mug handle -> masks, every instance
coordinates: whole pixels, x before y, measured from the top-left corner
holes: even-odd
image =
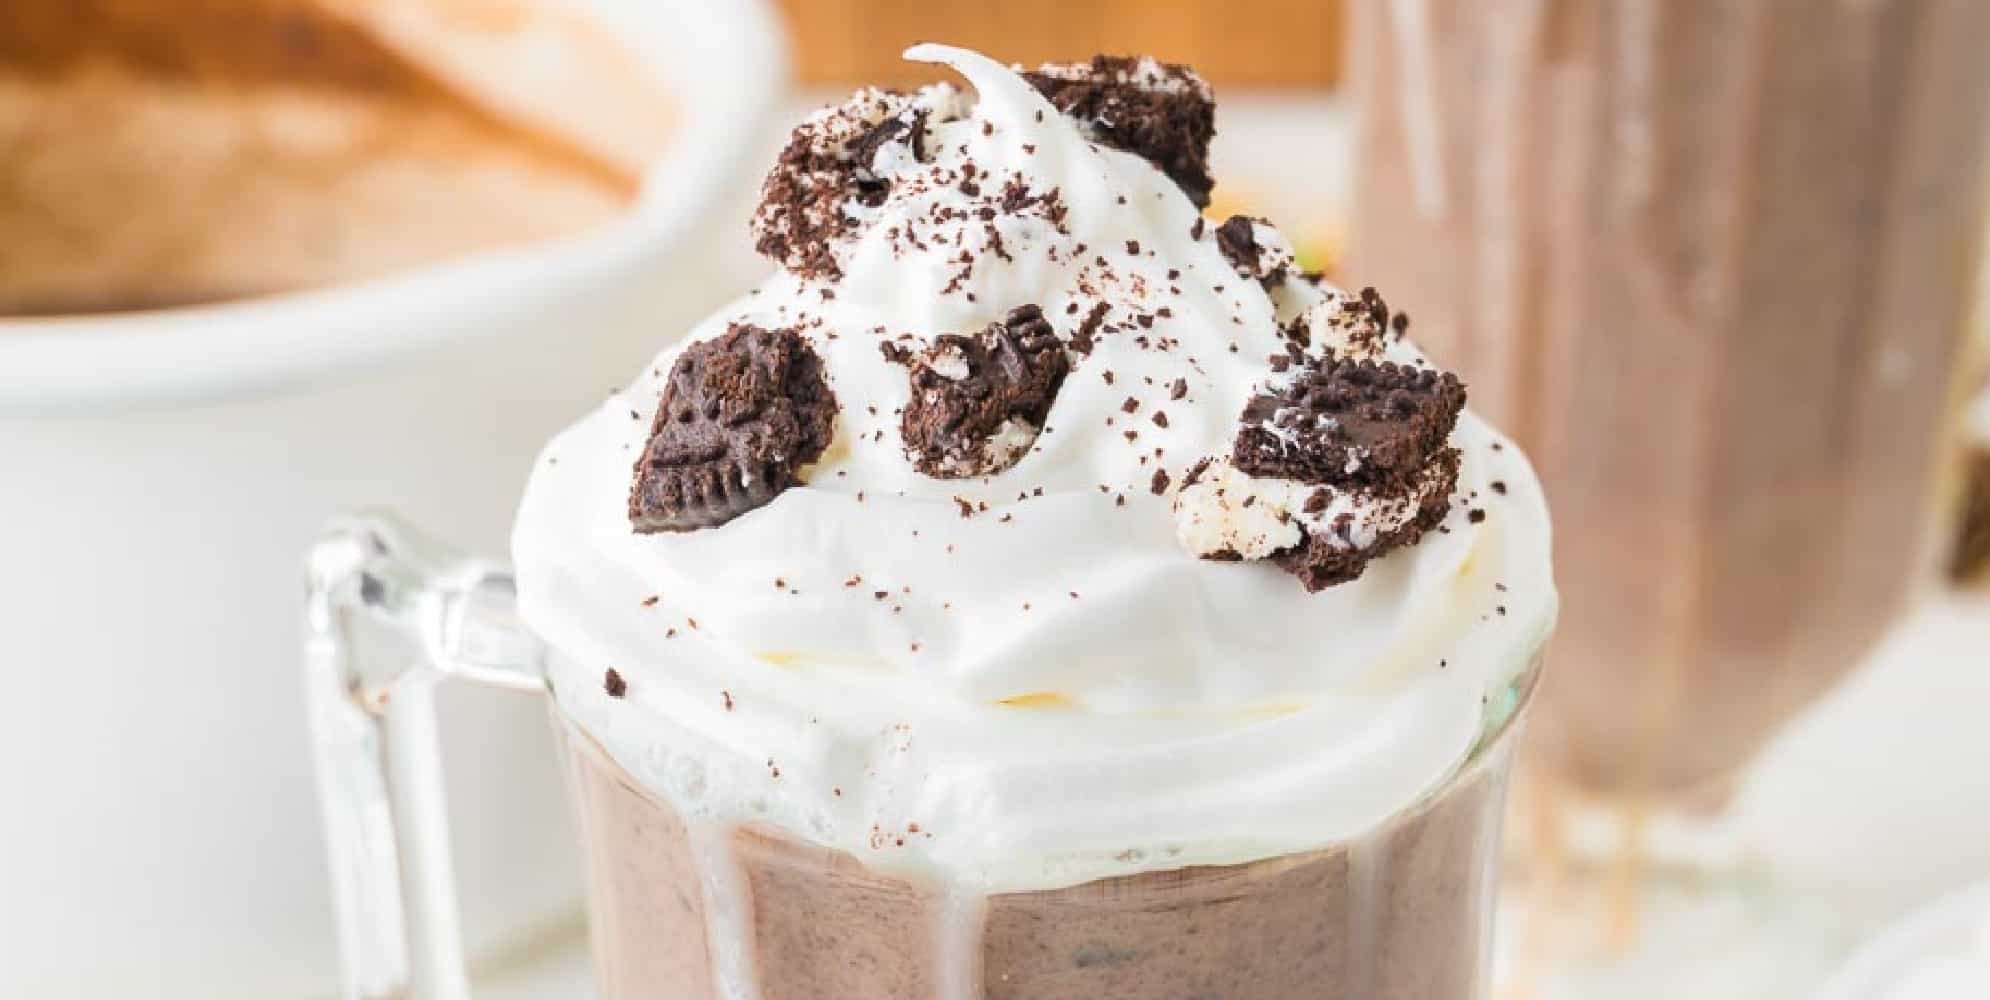
[[[452,677],[519,691],[546,692],[543,647],[517,618],[514,578],[503,563],[465,557],[424,537],[390,514],[363,514],[334,519],[309,552],[305,613],[305,690],[328,853],[344,997],[466,1000],[470,993],[460,930],[434,703],[436,686]],[[374,622],[418,645],[417,658],[390,668],[364,663],[353,647],[354,626],[363,619]]]

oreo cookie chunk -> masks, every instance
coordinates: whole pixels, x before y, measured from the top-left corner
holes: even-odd
[[[795,128],[763,185],[761,201],[751,220],[757,251],[803,277],[836,280],[842,275],[833,248],[857,229],[862,208],[880,206],[888,194],[891,168],[897,161],[925,161],[925,127],[930,115],[957,96],[950,87],[938,86],[913,95],[877,89],[862,89],[841,105],[819,111]]]
[[[1432,456],[1430,462],[1410,478],[1401,494],[1376,494],[1365,490],[1339,494],[1327,487],[1315,487],[1300,509],[1317,508],[1311,521],[1302,521],[1302,544],[1272,556],[1274,562],[1297,577],[1310,593],[1359,578],[1369,563],[1400,547],[1413,545],[1446,518],[1459,471],[1460,452],[1448,446]],[[1342,496],[1353,500],[1340,509],[1335,504]],[[1316,516],[1331,510],[1331,517]]]
[[[1296,575],[1309,592],[1356,579],[1375,558],[1414,542],[1445,519],[1459,471],[1460,454],[1447,441],[1465,401],[1465,389],[1453,375],[1418,367],[1328,355],[1295,372],[1282,386],[1256,395],[1245,406],[1231,454],[1206,461],[1191,472],[1174,505],[1178,538],[1196,556],[1224,560],[1269,559]]]
[[[1282,234],[1266,220],[1237,215],[1232,217],[1217,227],[1215,237],[1218,248],[1240,277],[1258,282],[1268,289],[1283,282],[1291,272],[1296,260],[1296,252]]]
[[[957,479],[994,475],[1016,464],[1031,448],[1070,367],[1064,346],[1037,305],[1023,305],[976,335],[944,334],[917,354],[890,342],[883,345],[886,357],[909,368],[912,396],[901,418],[901,434],[908,456],[920,472],[936,478]]]
[[[1400,494],[1445,445],[1467,397],[1463,384],[1451,373],[1390,362],[1329,356],[1300,370],[1283,389],[1254,396],[1244,407],[1232,459],[1247,475]]]
[[[831,441],[837,403],[825,380],[822,360],[794,329],[735,324],[722,336],[687,346],[672,365],[647,444],[637,464],[629,501],[629,519],[637,532],[686,531],[718,526],[769,501],[797,481],[797,470],[819,457]]]
[[[1064,114],[1077,120],[1098,143],[1144,157],[1169,176],[1199,209],[1208,205],[1214,182],[1209,170],[1208,151],[1214,132],[1214,97],[1208,83],[1186,66],[1158,62],[1150,57],[1115,57],[1096,55],[1088,63],[1046,64],[1022,76]]]

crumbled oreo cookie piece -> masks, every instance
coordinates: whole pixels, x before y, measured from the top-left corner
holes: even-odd
[[[1399,495],[1411,488],[1422,470],[1445,445],[1466,398],[1464,385],[1452,374],[1427,368],[1329,355],[1300,370],[1280,390],[1256,395],[1245,406],[1232,458],[1246,474]]]
[[[1447,441],[1465,401],[1464,387],[1451,374],[1419,367],[1330,354],[1286,365],[1278,386],[1247,401],[1230,455],[1201,460],[1185,477],[1174,506],[1178,540],[1198,557],[1228,561],[1268,559],[1297,576],[1310,592],[1357,578],[1373,560],[1417,541],[1449,514],[1461,456]]]
[[[1208,151],[1214,132],[1214,95],[1206,82],[1186,66],[1159,62],[1149,57],[1116,57],[1097,55],[1087,63],[1046,64],[1022,76],[1063,113],[1081,123],[1097,142],[1143,157],[1167,174],[1198,208],[1207,207],[1214,182],[1209,170]]]
[[[1240,277],[1257,281],[1266,288],[1282,283],[1291,272],[1296,260],[1296,253],[1280,232],[1266,220],[1237,215],[1227,220],[1216,229],[1216,242],[1219,249]]]
[[[637,464],[629,501],[629,519],[637,532],[686,531],[717,526],[769,502],[797,481],[798,470],[819,457],[832,438],[837,402],[825,379],[822,361],[805,339],[794,329],[735,324],[722,336],[687,346],[672,366],[645,449]]]
[[[1447,515],[1459,471],[1460,453],[1448,446],[1438,451],[1419,473],[1410,490],[1403,495],[1376,497],[1367,508],[1345,509],[1303,527],[1301,544],[1272,556],[1273,562],[1294,575],[1310,593],[1357,579],[1371,562],[1397,549],[1416,544],[1425,533],[1437,527]],[[1308,503],[1318,505],[1316,516],[1332,509],[1332,490],[1320,486]]]
[[[901,417],[901,433],[908,456],[921,473],[946,480],[994,475],[1016,464],[1031,448],[1070,367],[1065,347],[1037,305],[1023,305],[977,334],[943,334],[924,350],[914,353],[888,343],[883,346],[886,357],[909,368],[912,396]]]
[[[834,249],[861,224],[851,209],[881,205],[889,191],[889,167],[895,159],[926,160],[925,126],[935,106],[954,96],[950,88],[932,88],[917,95],[869,88],[858,92],[845,103],[816,113],[795,128],[763,185],[762,199],[750,222],[758,251],[789,270],[808,278],[835,280],[842,276]]]
[[[1399,314],[1391,315],[1387,305],[1373,288],[1365,288],[1356,296],[1333,289],[1295,319],[1284,332],[1290,342],[1345,357],[1381,360],[1388,356],[1392,347],[1401,342],[1402,332],[1394,323],[1396,318],[1404,319],[1403,327],[1407,327],[1407,318]]]

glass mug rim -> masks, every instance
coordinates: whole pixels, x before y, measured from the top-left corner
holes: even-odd
[[[374,511],[334,519],[309,552],[305,609],[305,682],[332,880],[345,997],[404,996],[453,1000],[471,996],[458,922],[433,701],[434,688],[453,679],[543,696],[556,723],[588,744],[586,750],[613,768],[620,780],[657,807],[670,810],[669,802],[625,767],[565,705],[549,681],[551,660],[566,653],[535,634],[517,615],[515,586],[508,562],[463,556],[433,542],[391,513]],[[1075,886],[1139,892],[1157,872],[1209,878],[1240,877],[1320,856],[1434,809],[1447,795],[1506,762],[1534,701],[1553,629],[1521,651],[1529,662],[1484,705],[1481,733],[1466,754],[1432,786],[1352,836],[1232,864],[1194,864],[1081,880]],[[350,631],[364,617],[417,642],[422,654],[386,677],[368,677],[352,648]],[[837,852],[836,848],[778,823],[741,822],[740,828],[810,849]],[[1061,892],[1052,888],[989,893],[990,898]]]
[[[1459,762],[1429,788],[1350,837],[1322,842],[1314,846],[1283,851],[1232,863],[1200,862],[1083,879],[1066,886],[993,891],[990,895],[1020,895],[1055,892],[1078,885],[1111,887],[1114,893],[1125,892],[1124,886],[1140,886],[1146,877],[1162,873],[1252,873],[1263,867],[1294,863],[1336,850],[1350,841],[1431,810],[1454,789],[1475,780],[1520,738],[1546,658],[1544,641],[1534,652],[1529,664],[1503,691],[1511,700],[1497,724],[1486,729]],[[586,741],[586,751],[611,766],[625,784],[655,806],[673,811],[677,808],[624,765],[601,742],[582,719],[567,711],[556,693],[547,690],[549,712],[556,724],[566,728],[569,738]],[[806,848],[839,854],[846,853],[805,833],[771,821],[745,821],[738,825],[762,835],[795,842]]]

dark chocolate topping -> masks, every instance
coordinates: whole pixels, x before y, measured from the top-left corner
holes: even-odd
[[[948,480],[997,474],[1021,459],[1027,447],[998,447],[994,437],[1012,420],[1026,430],[1030,441],[1040,429],[1070,367],[1064,346],[1036,304],[1014,308],[1005,319],[974,335],[944,334],[916,355],[888,342],[883,348],[887,358],[909,367],[912,393],[900,423],[907,454],[923,474]]]
[[[881,204],[888,193],[888,184],[871,172],[879,150],[892,143],[907,143],[915,157],[923,161],[926,111],[914,109],[910,95],[866,89],[826,115],[797,125],[763,185],[762,199],[751,221],[757,251],[803,277],[834,280],[842,276],[832,249],[855,224],[842,207],[852,197],[865,206]]]
[[[1154,62],[1161,76],[1158,81],[1141,80],[1141,59],[1097,55],[1089,63],[1048,64],[1022,75],[1062,112],[1084,124],[1093,137],[1103,144],[1144,157],[1169,176],[1198,208],[1207,206],[1214,183],[1209,171],[1208,150],[1214,132],[1214,103],[1206,83],[1187,66]]]
[[[826,382],[821,358],[794,329],[735,324],[722,336],[686,347],[672,366],[645,449],[636,466],[629,502],[630,521],[638,532],[685,531],[717,526],[766,503],[797,481],[797,470],[819,457],[831,440],[837,403]]]
[[[1425,466],[1443,449],[1466,399],[1465,387],[1450,373],[1392,363],[1329,357],[1300,370],[1282,391],[1256,395],[1245,406],[1232,457],[1238,468],[1251,476],[1289,479],[1401,497],[1417,486]]]

